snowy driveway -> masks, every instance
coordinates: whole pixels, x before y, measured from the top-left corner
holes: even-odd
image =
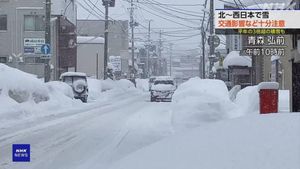
[[[41,117],[33,121],[28,121],[0,129],[0,169],[20,169],[24,168],[43,169],[61,168],[65,169],[108,168],[111,164],[137,150],[159,140],[173,133],[172,124],[172,115],[169,109],[170,103],[153,103],[149,102],[149,94],[140,92],[123,92],[123,93],[109,99],[92,103],[79,110]],[[11,152],[12,144],[31,144],[31,163],[12,163],[12,156]]]

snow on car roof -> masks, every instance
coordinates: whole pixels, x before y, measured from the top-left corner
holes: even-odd
[[[169,76],[159,76],[157,77],[156,77],[155,81],[160,80],[174,80],[174,78]]]
[[[61,77],[68,76],[81,76],[86,77],[86,74],[81,72],[64,72],[66,73],[62,73],[60,77],[63,78]]]

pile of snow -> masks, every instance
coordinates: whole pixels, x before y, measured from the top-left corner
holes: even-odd
[[[224,82],[220,80],[212,80],[208,79],[192,78],[178,87],[173,96],[172,108],[174,113],[173,114],[173,121],[176,126],[180,128],[185,128],[194,127],[207,122],[212,122],[225,119],[236,117],[240,115],[238,112],[238,107],[230,100],[228,90]]]
[[[244,115],[253,113],[255,114],[259,114],[259,96],[258,87],[256,86],[249,86],[243,89],[238,92],[236,97],[235,102],[239,107],[243,109],[242,114],[244,114]]]
[[[46,83],[46,84],[51,94],[52,93],[56,93],[60,95],[61,94],[70,98],[73,98],[74,96],[73,90],[72,87],[65,83],[60,81],[53,81]]]
[[[241,112],[243,115],[254,114],[259,114],[259,90],[262,89],[278,89],[279,85],[277,82],[263,82],[256,86],[249,86],[243,89],[238,92],[235,100],[233,101],[241,108]],[[281,112],[289,112],[289,90],[279,90],[278,111]]]
[[[130,88],[135,88],[133,83],[130,81],[126,79],[116,80],[116,81],[109,79],[105,79],[107,80],[103,80],[101,84],[102,86],[102,91],[105,91],[115,89],[119,89],[126,90]]]
[[[290,94],[289,90],[279,90],[279,112],[290,112]]]
[[[257,90],[259,91],[263,89],[273,89],[278,90],[279,88],[279,83],[277,82],[262,82],[258,85]]]
[[[219,122],[197,128],[184,134],[179,134],[156,143],[138,151],[124,158],[116,163],[111,169],[201,169],[264,169],[296,169],[300,168],[300,134],[300,114],[271,114],[269,115],[258,115]]]
[[[250,57],[248,56],[241,56],[239,51],[231,51],[226,57],[223,62],[223,66],[224,68],[228,68],[230,66],[245,66],[252,67],[252,61]]]
[[[102,84],[100,80],[96,79],[89,78],[87,79],[88,83],[88,90],[89,88],[88,95],[88,99],[91,100],[96,100],[101,96],[102,88],[102,86],[101,88]]]
[[[235,85],[229,92],[229,96],[231,101],[234,101],[236,98],[237,93],[241,90],[241,85]]]
[[[138,89],[145,92],[149,91],[149,79],[136,79],[136,85],[137,89]]]
[[[66,108],[71,108],[78,105],[81,105],[82,103],[80,100],[74,99],[74,95],[72,87],[65,83],[60,81],[53,81],[46,83],[47,88],[48,87],[50,97],[49,101],[42,103],[39,105],[35,105],[36,109],[39,109],[45,114],[49,113],[54,110],[62,110]],[[50,112],[45,112],[45,111],[49,111]]]
[[[80,101],[73,99],[73,92],[72,88],[68,85],[64,83],[60,82],[53,82],[45,83],[31,74],[26,73],[21,71],[7,66],[3,64],[0,64],[0,88],[1,92],[0,97],[0,123],[8,123],[20,120],[21,121],[24,119],[29,119],[35,117],[45,116],[54,110],[60,110],[63,108],[68,108],[73,107],[76,105],[80,105]]]
[[[37,79],[34,75],[26,73],[3,64],[0,64],[0,83],[1,95],[4,97],[8,97],[19,103],[21,103],[29,101],[33,101],[36,103],[49,100],[49,95],[48,90],[46,86],[41,80]]]

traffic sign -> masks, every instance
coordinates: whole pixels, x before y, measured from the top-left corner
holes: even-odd
[[[50,49],[50,45],[49,44],[45,44],[41,46],[41,50],[42,54],[49,55],[51,50]]]
[[[220,38],[216,35],[212,35],[214,36],[209,36],[208,40],[209,46],[213,40],[214,48],[215,48],[219,46],[220,44]]]

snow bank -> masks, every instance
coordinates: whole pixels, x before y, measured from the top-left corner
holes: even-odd
[[[208,79],[192,78],[178,87],[173,96],[172,108],[174,113],[173,114],[173,122],[176,127],[183,128],[195,127],[203,123],[216,121],[224,119],[231,118],[239,116],[238,112],[238,108],[229,98],[229,94],[226,86],[224,82],[220,80],[212,80]]]
[[[60,81],[53,81],[46,83],[46,84],[48,88],[51,93],[55,93],[62,94],[70,98],[73,98],[74,96],[73,90],[72,87],[65,83]]]
[[[224,68],[228,68],[230,66],[245,66],[252,67],[252,61],[250,57],[248,56],[241,56],[239,51],[233,51],[229,53],[224,60],[223,65]]]
[[[48,87],[50,97],[49,101],[42,103],[39,105],[35,105],[36,110],[40,109],[42,113],[40,114],[48,114],[55,110],[63,110],[65,109],[74,107],[83,104],[80,100],[74,99],[74,96],[72,87],[65,83],[60,81],[53,81],[46,83],[47,88]]]
[[[235,85],[229,92],[229,96],[231,101],[234,101],[236,98],[237,93],[241,90],[241,85]]]
[[[101,98],[102,86],[102,82],[100,80],[96,79],[89,78],[87,79],[88,83],[88,90],[89,88],[88,95],[88,99],[91,100],[97,100],[100,96]]]
[[[139,89],[145,92],[148,92],[149,90],[149,79],[136,79],[136,83],[137,89]]]
[[[116,81],[109,79],[102,81],[102,91],[105,91],[115,89],[125,89],[125,90],[129,88],[134,88],[134,84],[130,81],[125,79],[117,80]]]
[[[23,72],[13,68],[7,66],[3,64],[0,64],[0,83],[1,95],[3,95],[7,97],[9,97],[19,103],[22,103],[28,101],[33,101],[37,103],[49,100],[49,96],[47,88],[41,80],[37,79],[34,75]]]
[[[183,134],[176,135],[156,143],[138,151],[126,157],[115,164],[111,169],[200,169],[256,169],[293,169],[300,168],[299,158],[300,160],[300,114],[273,114],[264,116],[254,116],[224,121],[210,125],[206,125]]]
[[[47,115],[50,112],[54,110],[59,110],[62,108],[68,108],[73,107],[76,105],[80,105],[79,102],[73,99],[73,92],[71,87],[64,83],[60,82],[53,82],[45,83],[39,79],[38,80],[35,76],[21,71],[7,66],[3,64],[0,64],[0,87],[1,91],[0,98],[0,123],[8,123],[20,120],[21,121],[25,119]]]
[[[290,112],[290,94],[289,90],[279,90],[279,112]]]
[[[266,85],[265,83],[257,86],[249,86],[241,90],[237,93],[237,96],[234,102],[240,107],[242,111],[241,111],[243,115],[254,114],[259,114],[259,88],[275,88],[275,90],[278,86],[278,83],[272,83],[268,85]],[[279,99],[278,108],[279,112],[289,112],[289,90],[279,90]]]
[[[242,107],[242,114],[244,114],[244,115],[253,113],[255,114],[259,114],[259,96],[258,87],[256,86],[249,86],[243,89],[238,92],[236,97],[235,102],[241,109]]]

